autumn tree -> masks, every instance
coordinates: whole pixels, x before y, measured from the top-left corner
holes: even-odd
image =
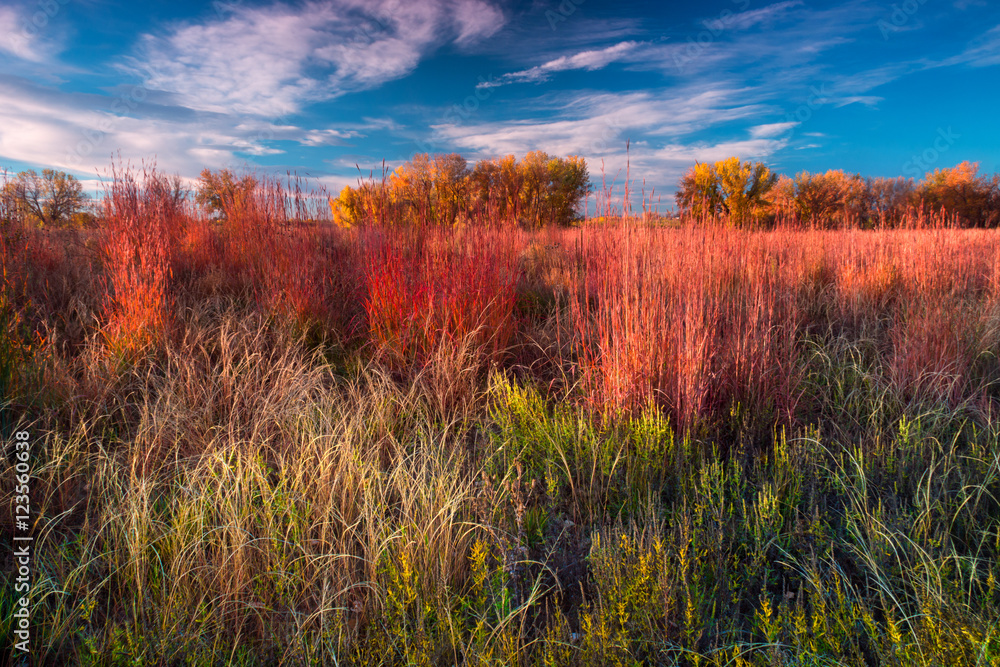
[[[577,208],[590,192],[589,176],[585,160],[577,156],[570,156],[564,159],[550,157],[546,165],[547,176],[546,187],[543,200],[543,217],[539,222],[551,224],[568,224],[577,217]]]
[[[869,189],[867,180],[859,174],[849,174],[839,170],[832,172],[835,176],[841,196],[839,212],[841,226],[866,227],[870,226],[870,221],[874,204],[873,197]]]
[[[1000,211],[997,206],[997,200],[1000,195],[1000,178],[995,174],[992,178],[979,174],[979,164],[966,161],[953,168],[939,169],[927,174],[920,186],[920,194],[928,207],[933,213],[942,210],[948,215],[952,216],[961,224],[978,227],[995,226],[1000,222]]]
[[[433,186],[434,216],[436,224],[453,225],[461,219],[467,217],[467,212],[469,208],[469,184],[468,179],[470,170],[465,159],[460,154],[450,154],[446,155],[438,155],[430,162],[430,173]]]
[[[406,224],[412,224],[419,221],[434,222],[434,186],[430,154],[416,154],[413,159],[397,168],[388,179],[389,195],[399,214],[390,218]]]
[[[464,158],[457,154],[439,155],[418,154],[410,161],[400,166],[390,176],[388,194],[398,221],[407,224],[423,223],[451,225],[456,223],[468,208],[468,184],[469,168]]]
[[[147,190],[161,200],[173,210],[181,210],[191,195],[191,190],[186,185],[179,174],[170,175],[158,173],[153,173],[147,180],[145,185]]]
[[[828,174],[812,174],[806,171],[795,175],[795,195],[796,209],[801,223],[814,227],[824,228],[831,227],[834,215],[841,205],[841,184],[837,178]]]
[[[14,188],[8,188],[7,174],[5,170],[0,176],[2,179],[0,187],[0,230],[6,230],[8,226],[22,218],[22,212],[14,197]]]
[[[185,225],[187,218],[186,205],[191,195],[191,191],[179,174],[170,175],[159,173],[154,169],[147,173],[142,185],[144,201],[153,204],[159,209],[158,214],[164,216],[164,219],[169,221],[169,226],[180,229]]]
[[[794,179],[782,174],[779,176],[770,196],[772,204],[772,208],[776,221],[783,223],[798,220],[798,214],[795,195],[796,191]]]
[[[345,186],[337,198],[330,198],[330,206],[333,217],[334,223],[341,227],[347,228],[376,221],[383,221],[392,222],[400,218],[396,213],[398,208],[389,199],[389,187],[385,184],[369,181],[361,183],[357,188]]]
[[[682,214],[701,220],[718,215],[721,209],[721,196],[718,177],[712,164],[696,162],[694,166],[689,169],[681,179],[676,196],[676,201]]]
[[[469,176],[470,190],[470,202],[476,215],[482,218],[501,220],[518,220],[521,215],[521,192],[523,176],[515,156],[509,155],[505,157],[478,161]]]
[[[8,202],[8,207],[26,220],[30,221],[42,226],[53,226],[65,224],[72,219],[72,216],[85,206],[89,198],[85,194],[79,181],[67,173],[46,168],[40,175],[33,170],[21,172],[3,186],[3,199]]]
[[[870,200],[870,221],[873,226],[895,228],[901,224],[916,199],[916,187],[912,179],[900,177],[892,178],[877,177],[867,179],[867,188]]]
[[[697,163],[686,172],[679,184],[675,199],[683,215],[703,220],[723,215],[734,224],[760,223],[768,218],[822,229],[847,228],[897,227],[921,211],[938,220],[941,213],[959,224],[978,227],[994,227],[1000,225],[1000,175],[989,176],[979,173],[979,164],[965,162],[953,168],[939,169],[929,173],[919,185],[907,178],[868,178],[838,170],[817,173],[801,172],[793,178],[773,174],[765,165],[731,158],[714,163]]]
[[[679,207],[685,214],[700,218],[724,215],[731,224],[742,225],[761,221],[772,208],[768,195],[777,183],[778,176],[762,163],[753,163],[732,157],[712,164],[698,163],[687,172],[680,182],[676,198]]]
[[[337,198],[330,197],[329,202],[334,223],[339,227],[348,228],[357,225],[360,221],[362,217],[362,208],[360,205],[360,197],[357,191],[349,186],[345,186]]]
[[[759,220],[771,202],[766,198],[777,182],[777,175],[761,162],[753,163],[733,157],[716,163],[715,168],[719,181],[719,188],[723,206],[731,221],[739,225],[746,224],[754,220]]]
[[[521,161],[519,165],[521,184],[519,192],[521,217],[520,221],[530,226],[537,227],[541,226],[543,218],[543,199],[547,190],[549,157],[544,151],[531,151]]]
[[[512,156],[494,160],[485,160],[472,167],[458,154],[430,156],[422,153],[396,169],[384,184],[363,184],[358,188],[346,187],[337,199],[331,201],[331,209],[338,224],[354,224],[376,218],[398,224],[454,225],[469,220],[496,220],[516,222],[536,227],[546,224],[567,224],[575,219],[580,204],[589,192],[590,184],[585,161],[580,157],[556,158],[541,152],[532,152],[519,162]],[[366,215],[366,203],[376,199],[380,216]]]
[[[232,171],[228,169],[223,169],[218,172],[213,172],[209,169],[205,169],[201,173],[195,199],[197,203],[211,213],[218,213],[226,217],[239,206],[243,199],[253,193],[257,187],[258,181],[252,174],[239,177]]]

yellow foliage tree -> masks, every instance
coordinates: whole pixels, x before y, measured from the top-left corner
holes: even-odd
[[[548,224],[566,224],[575,218],[577,208],[590,189],[586,161],[579,157],[557,158],[542,152],[531,152],[519,163],[514,156],[482,161],[470,169],[464,158],[457,154],[430,156],[422,153],[396,169],[385,184],[366,183],[359,188],[345,188],[337,199],[330,202],[335,222],[340,225],[353,225],[363,221],[383,220],[398,224],[454,225],[473,219],[527,224],[533,226]]]
[[[735,156],[712,164],[698,163],[687,172],[680,182],[676,198],[678,205],[684,213],[702,219],[723,214],[731,224],[744,225],[762,221],[772,208],[768,195],[777,183],[777,176],[764,163],[743,161]]]

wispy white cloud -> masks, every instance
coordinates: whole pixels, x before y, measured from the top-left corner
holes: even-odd
[[[579,94],[565,101],[561,110],[547,110],[548,118],[541,117],[473,124],[444,123],[433,126],[436,141],[485,157],[513,153],[520,154],[536,149],[563,155],[573,154],[596,156],[616,154],[625,147],[626,139],[642,134],[654,137],[667,137],[687,134],[715,125],[760,115],[764,108],[744,99],[740,91],[721,89],[702,91],[686,88],[668,93],[635,92],[621,95],[609,94]]]
[[[601,69],[614,62],[622,59],[636,51],[640,44],[634,41],[625,41],[603,49],[582,51],[571,56],[563,56],[549,61],[541,65],[520,71],[506,74],[497,79],[482,82],[476,87],[481,88],[496,87],[511,83],[534,82],[540,82],[548,80],[553,73],[571,70],[585,70],[592,71]]]
[[[798,125],[798,122],[785,122],[773,123],[760,125],[750,128],[750,136],[755,139],[776,137],[784,134]]]
[[[40,77],[46,85],[15,76],[0,76],[0,159],[56,167],[84,175],[105,169],[113,153],[134,160],[155,156],[162,168],[191,176],[205,167],[215,168],[262,156],[277,156],[295,144],[306,149],[348,145],[363,140],[368,132],[400,132],[404,126],[391,117],[368,118],[331,126],[311,120],[305,128],[288,119],[310,102],[376,86],[409,73],[429,53],[447,43],[461,50],[499,30],[506,20],[502,11],[485,0],[432,0],[404,3],[393,0],[321,0],[314,2],[260,6],[232,6],[233,12],[198,23],[176,24],[141,37],[132,56],[115,67],[120,83],[107,94],[70,93],[60,89],[60,82]],[[34,42],[3,41],[4,52],[40,61],[42,57]],[[10,6],[0,7],[0,27],[17,28],[22,16]]]
[[[299,141],[302,145],[309,146],[330,146],[343,144],[346,140],[361,137],[360,133],[356,131],[348,131],[329,129],[321,130],[313,129],[305,132],[304,136]]]
[[[507,0],[267,0],[224,5],[221,13],[147,29],[118,61],[115,93],[83,95],[42,74],[58,56],[60,34],[56,29],[38,36],[22,32],[25,0],[0,5],[0,63],[13,62],[21,76],[48,82],[47,86],[0,74],[0,157],[89,173],[104,169],[115,150],[132,159],[156,155],[162,167],[188,175],[262,155],[271,163],[286,149],[292,162],[306,153],[346,175],[327,178],[330,187],[354,181],[355,161],[366,170],[406,139],[428,139],[437,147],[475,158],[541,149],[559,155],[582,154],[596,173],[602,163],[612,172],[625,165],[625,141],[631,139],[633,170],[669,188],[692,162],[736,155],[766,159],[817,147],[828,139],[811,116],[848,105],[878,106],[883,85],[935,67],[983,67],[1000,64],[1000,26],[984,21],[981,35],[966,46],[945,40],[932,49],[905,52],[907,36],[885,46],[875,26],[886,7],[868,0],[829,4],[790,0],[710,17],[685,28],[654,26],[652,16],[600,20],[582,11],[553,32],[547,22],[508,24]],[[486,103],[471,79],[459,96],[475,93],[476,111],[460,116],[443,114],[430,94],[375,108],[365,107],[360,96],[343,100],[345,107],[378,116],[349,123],[320,122],[308,106],[406,77],[438,50],[474,53],[507,73],[477,87],[557,80],[559,72],[604,72],[589,82],[606,90],[565,91],[555,87],[508,88]],[[125,111],[111,107],[117,93],[139,82],[143,101]],[[623,90],[613,72],[628,70],[630,82],[645,76],[642,91]],[[933,9],[904,25],[915,30],[934,29]],[[955,0],[943,11],[952,11],[984,6],[975,0]],[[811,120],[796,122],[796,106]]]
[[[941,64],[946,66],[959,65],[966,65],[974,67],[983,67],[1000,65],[1000,25],[994,27],[973,41],[963,52],[945,60]]]
[[[803,6],[802,0],[790,0],[788,1],[780,2],[756,9],[743,11],[732,15],[725,14],[705,23],[711,27],[722,28],[730,28],[738,30],[747,30],[754,27],[769,25],[778,19],[784,18],[791,9]]]
[[[658,161],[664,166],[673,167],[675,174],[689,167],[695,162],[713,162],[736,156],[747,158],[752,156],[761,159],[773,154],[787,145],[787,140],[770,138],[752,138],[714,142],[697,142],[689,145],[679,144],[668,144],[650,155],[649,162]]]
[[[46,50],[37,35],[26,29],[28,17],[18,6],[13,5],[0,6],[0,36],[0,51],[26,61],[39,63],[45,60],[45,54]]]
[[[172,94],[176,104],[198,110],[274,117],[296,112],[309,102],[330,99],[347,92],[372,88],[410,73],[427,53],[449,41],[462,45],[493,34],[505,23],[502,11],[484,0],[428,0],[404,3],[393,0],[320,0],[299,5],[279,3],[261,7],[241,7],[230,16],[205,23],[176,25],[164,34],[148,34],[143,37],[139,54],[129,67],[145,76],[145,86]]]
[[[835,107],[839,108],[853,104],[860,104],[871,107],[877,106],[880,102],[884,101],[884,97],[869,95],[855,95],[842,97],[836,100]]]
[[[123,156],[130,159],[157,158],[171,169],[196,174],[201,165],[212,167],[222,164],[237,150],[253,151],[256,144],[235,132],[225,133],[222,128],[186,123],[115,116],[102,109],[104,100],[96,96],[59,95],[0,79],[0,95],[8,102],[0,107],[0,154],[9,159],[34,164],[41,164],[78,173],[93,174],[107,166],[113,154],[120,150]]]
[[[604,68],[615,63],[632,70],[658,70],[669,77],[660,86],[641,93],[608,94],[594,93],[548,93],[548,104],[532,118],[531,107],[521,107],[521,119],[512,122],[438,123],[432,127],[437,144],[483,157],[539,149],[558,154],[581,154],[594,164],[624,165],[626,139],[633,139],[632,164],[661,183],[672,185],[691,161],[737,156],[765,159],[790,146],[793,132],[801,123],[785,115],[822,82],[829,81],[819,105],[874,104],[880,99],[867,93],[906,71],[879,70],[837,77],[829,72],[824,59],[829,51],[843,46],[864,30],[870,30],[876,11],[862,0],[827,9],[814,9],[797,0],[790,0],[735,14],[726,14],[704,23],[713,35],[690,55],[690,44],[627,40],[606,48],[575,51],[502,77],[498,84],[547,80],[553,73],[570,69]],[[691,67],[677,67],[681,59],[691,56]],[[550,104],[554,98],[562,101],[562,108]]]
[[[711,76],[720,71],[755,71],[758,75],[774,72],[787,76],[792,73],[809,69],[835,49],[851,43],[866,31],[871,31],[879,11],[869,0],[851,0],[826,8],[817,8],[801,2],[782,2],[732,15],[724,13],[703,23],[684,38],[661,45],[645,54],[646,67],[682,78]]]

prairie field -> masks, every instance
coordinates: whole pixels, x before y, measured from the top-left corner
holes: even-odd
[[[33,665],[86,665],[1000,665],[1000,231],[937,224],[889,229],[742,228],[690,219],[667,225],[637,216],[606,216],[601,224],[524,228],[495,219],[446,225],[394,225],[390,218],[339,228],[292,188],[270,181],[228,208],[223,222],[117,173],[94,225],[64,230],[6,223],[0,246],[0,400],[5,447],[18,431],[31,434]],[[4,550],[3,633],[12,636],[15,567]],[[5,506],[15,504],[15,457],[4,456],[0,480]],[[13,513],[0,515],[4,541],[11,543]]]

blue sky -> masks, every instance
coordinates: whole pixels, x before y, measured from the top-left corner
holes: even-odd
[[[485,0],[349,0],[128,3],[105,0],[5,0],[0,9],[0,166],[14,169],[57,167],[92,183],[107,171],[115,153],[132,162],[155,158],[160,169],[194,179],[203,168],[249,167],[307,175],[334,191],[370,172],[394,167],[419,152],[460,152],[470,160],[540,149],[556,155],[583,155],[597,181],[603,168],[610,181],[623,169],[629,139],[632,177],[670,202],[677,180],[692,163],[735,155],[760,160],[785,173],[839,169],[871,175],[920,177],[928,170],[976,160],[988,172],[1000,171],[1000,3],[986,0],[820,1],[709,0],[701,3],[576,0],[520,2]]]

